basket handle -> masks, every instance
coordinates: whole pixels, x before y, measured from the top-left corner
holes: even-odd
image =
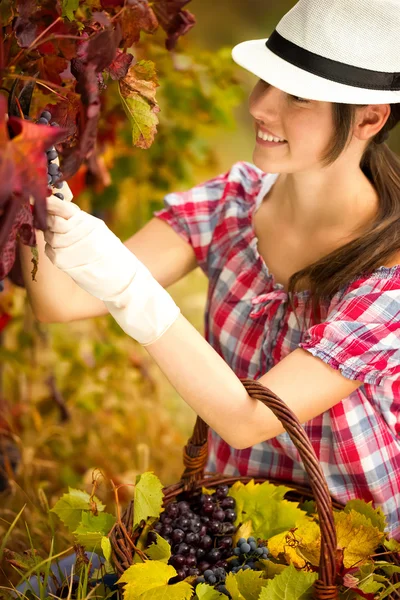
[[[321,533],[321,555],[319,569],[319,579],[314,585],[317,600],[333,600],[339,597],[335,583],[336,571],[336,553],[337,541],[332,509],[332,502],[327,484],[322,469],[309,439],[296,416],[283,401],[270,390],[258,382],[250,379],[240,379],[250,397],[262,401],[281,422],[299,452],[309,478],[310,484],[316,503]],[[184,461],[185,469],[181,479],[185,487],[189,487],[196,481],[203,478],[208,452],[207,445],[208,425],[198,416],[192,436],[184,449]]]

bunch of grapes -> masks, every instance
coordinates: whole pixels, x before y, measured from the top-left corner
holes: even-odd
[[[249,537],[247,538],[240,538],[237,543],[236,547],[233,550],[233,554],[237,557],[230,562],[231,571],[235,573],[241,570],[252,569],[253,571],[256,567],[255,563],[259,559],[268,559],[269,551],[263,542],[258,543],[254,537]]]
[[[61,189],[63,184],[60,182],[61,174],[58,164],[51,162],[58,158],[58,154],[55,147],[53,146],[46,151],[48,166],[48,185],[53,187],[57,189]],[[49,125],[53,127],[58,127],[59,125],[55,122],[51,122],[52,116],[49,111],[45,111],[41,113],[41,114],[36,124]],[[57,192],[53,194],[60,199],[64,201],[64,196],[61,192]]]
[[[184,579],[188,576],[200,577],[207,571],[211,571],[216,578],[216,583],[220,578],[215,574],[217,569],[227,571],[228,567],[226,559],[233,555],[233,544],[232,537],[236,530],[234,523],[236,519],[235,504],[234,498],[228,496],[229,489],[228,485],[219,485],[213,495],[199,494],[192,496],[188,502],[184,500],[168,504],[154,528],[155,532],[162,536],[171,546],[172,554],[169,563],[177,570],[177,576],[169,581],[175,583]],[[156,538],[155,533],[149,532],[148,543],[152,543]]]
[[[231,596],[225,585],[226,575],[226,570],[222,567],[217,567],[213,569],[208,569],[204,571],[203,576],[198,577],[196,580],[196,585],[200,583],[206,583],[209,585],[214,586],[217,591],[231,598]]]

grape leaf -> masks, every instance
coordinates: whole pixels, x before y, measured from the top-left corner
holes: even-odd
[[[88,551],[98,550],[101,545],[102,538],[109,533],[116,520],[113,515],[103,512],[101,514],[95,515],[87,511],[82,511],[80,524],[74,532],[78,543],[85,547]]]
[[[272,579],[276,575],[280,573],[289,566],[286,565],[275,563],[268,559],[258,559],[258,563],[262,564],[262,572],[265,579]]]
[[[107,536],[103,536],[101,540],[101,548],[103,552],[103,554],[107,562],[111,562],[111,558],[112,550],[110,540]]]
[[[121,16],[122,35],[124,44],[124,47],[130,47],[135,44],[140,40],[140,31],[142,30],[148,33],[154,33],[158,27],[158,21],[152,9],[149,5],[147,0],[130,0]]]
[[[205,583],[201,583],[196,586],[196,597],[200,600],[226,600],[227,597],[219,592],[213,587]]]
[[[7,562],[21,570],[26,571],[34,568],[38,565],[43,562],[43,558],[37,554],[37,550],[33,549],[26,550],[23,554],[18,553],[5,548],[4,551],[4,555]]]
[[[352,566],[368,559],[369,555],[373,553],[383,540],[385,536],[379,529],[373,526],[370,519],[350,508],[349,512],[337,511],[334,512],[334,517],[337,535],[337,539],[338,547],[342,548],[344,552],[343,561],[345,568],[353,567]]]
[[[148,517],[158,517],[160,514],[162,509],[163,495],[162,491],[163,487],[158,477],[151,472],[147,472],[137,476],[134,494],[134,520],[133,527],[135,528],[142,520],[146,521]]]
[[[105,69],[110,75],[113,80],[118,80],[126,76],[129,69],[134,59],[133,55],[127,53],[123,53],[121,50],[117,49],[117,53],[114,59],[110,65]]]
[[[280,554],[283,554],[288,564],[292,564],[298,568],[302,568],[309,562],[317,567],[320,562],[321,534],[318,524],[314,521],[301,522],[294,532],[286,531],[274,536],[268,540],[268,547],[273,557],[278,558]]]
[[[182,10],[183,6],[187,5],[190,0],[155,0],[153,4],[153,8],[159,22],[168,35],[165,46],[168,50],[172,50],[175,48],[178,38],[188,32],[195,24],[196,20],[193,14],[186,10]]]
[[[294,566],[290,565],[283,572],[267,582],[267,585],[260,592],[259,600],[312,600],[314,597],[313,583],[318,579],[318,573],[311,573],[296,570]]]
[[[248,484],[244,484],[238,481],[230,488],[230,495],[236,499],[236,509],[237,517],[235,525],[251,520],[252,524],[254,537],[259,537],[263,539],[269,539],[270,537],[299,525],[303,521],[308,521],[309,519],[305,512],[298,508],[298,503],[290,501],[284,500],[283,496],[290,488],[283,486],[277,486],[267,481],[261,484],[255,484],[253,479]]]
[[[250,570],[240,571],[237,574],[229,573],[225,584],[232,597],[232,600],[258,600],[262,588],[266,585],[268,585],[268,581],[262,577],[262,572],[255,571],[248,569]]]
[[[154,65],[151,61],[140,61],[129,69],[128,74],[119,81],[119,86],[120,94],[123,106],[132,126],[132,141],[134,146],[145,149],[150,147],[154,139],[158,122],[156,114],[160,110],[155,99],[155,91],[159,84],[157,80]]]
[[[74,11],[78,10],[79,4],[79,0],[62,0],[62,16],[67,18],[71,21],[75,20]]]
[[[380,507],[374,508],[373,509],[372,502],[373,501],[367,502],[361,499],[355,499],[348,501],[344,508],[344,512],[349,513],[352,509],[370,519],[372,525],[378,528],[382,532],[384,532],[388,524],[387,523],[385,515]]]
[[[193,590],[192,586],[183,581],[169,586],[168,582],[171,578],[176,576],[176,570],[171,566],[159,561],[148,561],[145,563],[133,565],[125,571],[117,583],[126,583],[124,590],[124,600],[166,600],[190,600]]]
[[[156,542],[152,543],[145,551],[149,558],[153,560],[157,560],[162,562],[167,563],[171,556],[171,548],[167,541],[163,537],[156,533]]]
[[[17,242],[18,238],[23,244],[32,245],[36,244],[35,228],[44,230],[46,226],[46,198],[48,194],[47,177],[47,161],[45,150],[58,141],[64,139],[66,133],[63,129],[34,124],[26,120],[22,120],[16,117],[10,117],[6,124],[6,116],[7,104],[4,96],[0,94],[0,247],[1,251],[0,270],[0,279],[4,279],[11,269],[15,261]],[[34,199],[33,216],[30,209],[29,201],[30,196]]]
[[[82,518],[82,511],[90,511],[92,507],[89,494],[85,491],[74,489],[69,487],[69,492],[64,494],[50,511],[58,515],[61,520],[68,528],[72,533],[76,530],[80,523]],[[104,512],[105,507],[99,499],[94,496],[92,501],[95,503],[97,511]]]

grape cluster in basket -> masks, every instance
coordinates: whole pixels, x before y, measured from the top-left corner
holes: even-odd
[[[233,536],[237,529],[234,523],[236,519],[236,500],[228,495],[229,487],[222,484],[211,494],[198,494],[186,501],[172,502],[168,505],[148,537],[148,545],[156,540],[155,531],[170,544],[172,553],[169,563],[176,569],[178,575],[170,580],[171,584],[182,580],[189,576],[196,576],[195,584],[204,583],[215,586],[218,592],[229,595],[224,584],[227,572],[236,572],[241,569],[254,568],[257,558],[266,558],[268,551],[265,547],[259,546],[254,538],[240,539],[236,548],[233,547]]]
[[[63,185],[60,181],[61,177],[61,173],[58,164],[52,161],[57,160],[58,154],[56,148],[53,146],[46,150],[47,159],[48,165],[48,185],[49,185],[57,189],[61,189]],[[49,125],[53,127],[59,127],[58,123],[51,121],[52,117],[51,113],[49,111],[45,111],[40,114],[38,121],[37,119],[37,124],[45,125]],[[64,196],[61,192],[57,192],[53,194],[60,199],[64,201]]]

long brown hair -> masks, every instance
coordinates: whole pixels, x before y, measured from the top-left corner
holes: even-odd
[[[311,292],[306,303],[312,302],[313,323],[319,323],[318,306],[322,298],[330,299],[340,290],[362,275],[367,275],[393,258],[400,249],[400,159],[384,141],[387,137],[389,131],[400,121],[400,104],[390,104],[391,112],[385,124],[366,147],[360,163],[360,168],[376,189],[379,199],[379,208],[377,216],[370,226],[354,239],[316,262],[293,274],[288,283],[289,300],[295,313],[292,295],[300,283],[307,282],[307,288]],[[357,107],[366,106],[340,103],[333,103],[334,135],[322,159],[323,166],[328,166],[336,160],[351,140],[350,136],[355,120]]]

